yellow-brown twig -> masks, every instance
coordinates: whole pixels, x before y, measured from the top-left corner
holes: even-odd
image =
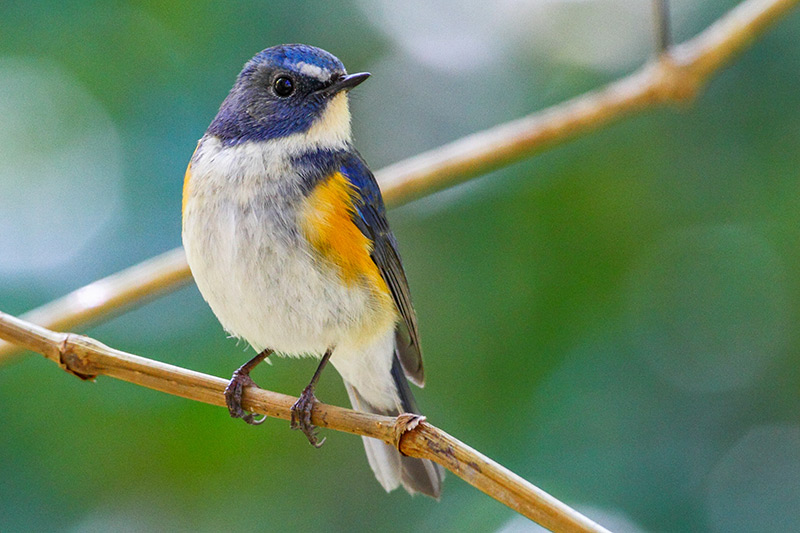
[[[317,426],[375,438],[397,447],[405,455],[429,459],[440,464],[488,495],[552,531],[561,532],[608,532],[603,528],[515,474],[427,422],[422,416],[405,414],[394,418],[364,413],[323,404],[316,404],[312,413],[312,422]],[[55,332],[0,312],[0,338],[42,354],[68,372],[84,379],[105,375],[170,394],[214,405],[225,406],[224,391],[227,384],[226,380],[116,350],[88,337]],[[296,398],[257,388],[246,388],[243,400],[244,407],[249,411],[286,420],[290,420],[290,409]]]
[[[656,105],[692,99],[710,77],[770,26],[797,4],[799,0],[746,0],[694,38],[673,48],[636,72],[605,87],[528,116],[472,135],[390,166],[376,174],[388,206],[396,206],[486,173],[529,156],[547,147],[600,127],[612,121]],[[56,329],[71,329],[137,303],[149,295],[168,292],[188,281],[191,275],[181,249],[176,249],[75,291],[66,296],[23,315],[28,320]],[[8,361],[21,350],[12,344],[0,342],[0,363]]]

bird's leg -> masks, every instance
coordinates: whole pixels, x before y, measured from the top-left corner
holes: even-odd
[[[265,414],[261,419],[256,419],[253,414],[245,411],[242,406],[242,397],[244,387],[253,386],[257,386],[249,375],[250,371],[269,356],[274,351],[270,349],[265,349],[234,372],[230,381],[225,390],[225,397],[227,406],[231,417],[237,418],[241,418],[250,425],[257,425],[263,423],[267,417]]]
[[[316,427],[311,424],[311,413],[314,405],[317,400],[314,394],[314,391],[323,369],[327,364],[332,354],[333,348],[328,348],[320,362],[310,382],[305,388],[297,401],[291,408],[291,429],[301,429],[311,444],[317,448],[321,447],[325,440],[324,437],[321,442],[317,438]]]

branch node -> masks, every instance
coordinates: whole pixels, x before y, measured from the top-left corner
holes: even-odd
[[[75,338],[82,339],[82,336],[70,333],[66,333],[58,347],[58,359],[57,364],[65,371],[85,381],[94,381],[98,375],[92,373],[90,369],[91,365],[85,358],[81,356],[75,348],[76,344]]]
[[[402,452],[401,445],[402,438],[409,432],[418,427],[420,423],[426,420],[426,417],[418,414],[410,413],[402,413],[396,417],[393,429],[394,435],[393,443],[394,445],[402,455],[407,455]]]
[[[653,66],[656,71],[655,75],[658,79],[656,86],[659,94],[664,101],[670,101],[680,104],[689,104],[695,99],[703,84],[703,80],[690,66],[681,61],[673,51],[660,56]]]

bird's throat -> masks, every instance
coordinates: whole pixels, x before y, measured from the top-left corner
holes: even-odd
[[[341,92],[333,97],[328,103],[326,108],[320,116],[312,125],[306,133],[306,141],[320,147],[324,147],[344,145],[351,140],[351,117],[349,109],[348,98],[346,92]]]

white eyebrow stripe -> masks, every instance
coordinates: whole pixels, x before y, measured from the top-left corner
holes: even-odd
[[[331,73],[327,70],[315,65],[304,62],[299,62],[292,66],[298,70],[300,74],[307,76],[313,77],[321,81],[328,81],[331,77]]]

